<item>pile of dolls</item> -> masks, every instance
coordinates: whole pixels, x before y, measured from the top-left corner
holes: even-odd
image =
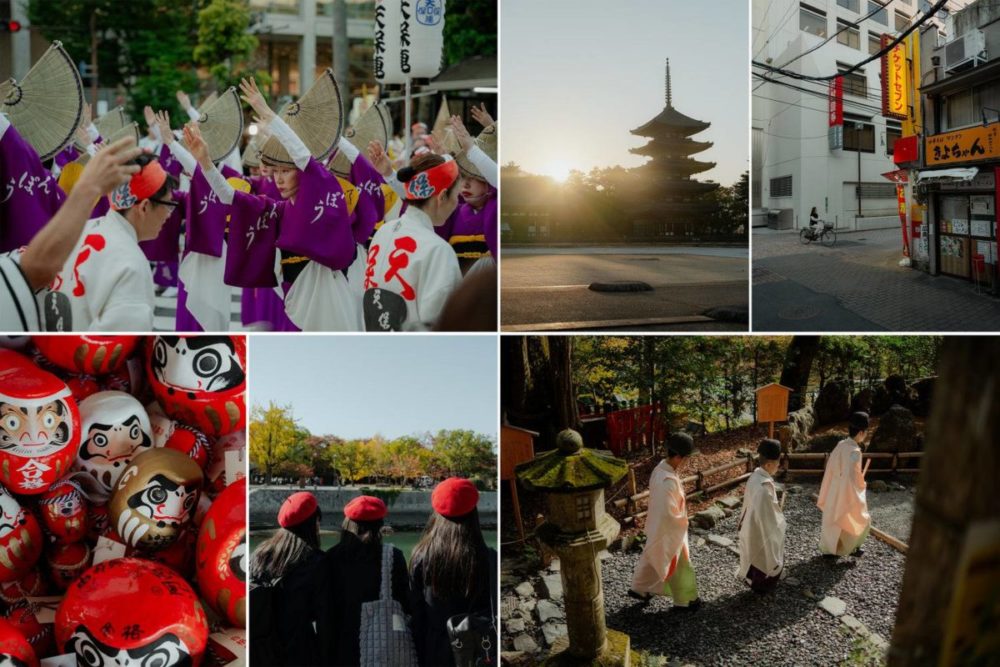
[[[54,665],[219,665],[242,660],[245,645],[246,485],[244,475],[246,403],[246,340],[240,336],[82,336],[9,337],[0,340],[0,600],[0,663],[38,666],[41,659],[56,658]]]

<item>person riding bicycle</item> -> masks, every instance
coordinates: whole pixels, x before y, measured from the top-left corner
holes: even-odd
[[[812,207],[809,218],[809,224],[811,233],[815,236],[817,230],[816,228],[820,220],[816,207]]]

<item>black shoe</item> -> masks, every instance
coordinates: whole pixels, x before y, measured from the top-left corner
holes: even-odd
[[[850,555],[853,557],[859,557],[863,556],[865,552],[862,548],[858,548]]]
[[[823,559],[828,561],[832,561],[836,560],[839,556],[836,554],[824,554],[826,553],[822,554],[821,555]]]
[[[685,606],[676,606],[676,605],[671,608],[671,612],[682,613],[690,613],[695,612],[701,607],[702,603],[701,598],[697,598]]]
[[[643,594],[633,590],[634,589],[629,589],[627,593],[629,597],[648,603],[652,598],[654,594],[648,593]]]

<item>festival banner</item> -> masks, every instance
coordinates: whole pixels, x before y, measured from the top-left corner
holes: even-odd
[[[902,228],[903,252],[904,257],[910,257],[910,246],[907,221],[907,212],[905,192],[905,186],[901,183],[897,183],[896,186],[898,206],[898,212],[900,217]]]

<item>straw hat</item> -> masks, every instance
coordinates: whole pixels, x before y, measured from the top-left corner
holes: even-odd
[[[497,159],[497,147],[498,127],[496,122],[488,127],[483,129],[474,142],[495,162]],[[464,150],[455,157],[460,170],[464,176],[472,177],[485,180],[481,173],[468,159]]]
[[[364,154],[370,141],[379,141],[384,148],[392,136],[392,119],[388,106],[384,103],[380,102],[371,106],[363,113],[354,126],[345,130],[342,136]],[[342,151],[338,151],[330,165],[330,170],[336,174],[346,178],[350,171],[351,162]]]
[[[242,163],[244,167],[251,168],[256,168],[260,167],[260,151],[257,140],[261,135],[258,133],[250,138],[244,150],[242,157]]]
[[[133,121],[126,124],[119,129],[113,134],[106,138],[102,133],[102,143],[99,145],[108,145],[125,137],[133,137],[138,145],[141,135],[138,123]],[[90,154],[85,151],[74,161],[82,165],[86,165],[90,158]]]
[[[212,162],[216,162],[226,157],[238,144],[243,132],[243,115],[240,100],[235,87],[231,87],[210,104],[204,105],[199,110],[200,115],[199,122],[201,133],[208,147]]]
[[[331,69],[327,68],[310,89],[296,102],[289,104],[279,116],[291,128],[307,147],[314,158],[322,162],[336,145],[343,129],[343,109],[341,95]],[[277,138],[272,136],[261,148],[261,159],[266,163],[281,165],[294,166],[293,160]]]
[[[442,102],[439,108],[434,124],[433,123],[431,134],[436,135],[439,130],[446,130],[449,126],[449,120],[451,116],[447,98],[446,96],[442,94]]]
[[[107,138],[115,135],[128,124],[130,120],[123,107],[119,106],[104,114],[94,122],[94,124],[102,138]]]
[[[449,153],[453,155],[457,155],[463,151],[451,126],[438,129],[432,132],[432,136],[438,147],[439,153]]]
[[[11,123],[22,137],[34,148],[43,162],[52,158],[70,142],[82,116],[83,106],[83,92],[82,85],[76,66],[57,40],[34,65],[20,83],[12,79],[0,85],[0,112],[6,113]]]

